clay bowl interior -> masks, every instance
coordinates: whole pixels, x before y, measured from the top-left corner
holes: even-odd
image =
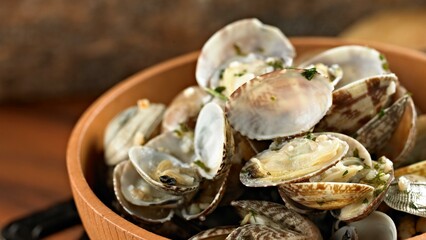
[[[186,87],[195,84],[195,67],[198,51],[165,62],[140,72],[115,86],[104,94],[86,110],[75,127],[70,138],[67,153],[67,166],[73,194],[77,207],[85,229],[91,239],[165,239],[138,226],[118,215],[103,202],[110,196],[104,191],[106,184],[102,179],[106,179],[106,168],[103,163],[103,132],[108,122],[120,111],[136,103],[137,99],[146,98],[153,102],[169,103],[176,94]],[[340,45],[357,44],[373,47],[384,53],[390,64],[390,68],[399,78],[402,83],[411,93],[417,106],[422,112],[426,112],[426,96],[423,92],[426,88],[426,82],[424,78],[426,74],[426,55],[412,50],[383,44],[354,41],[350,41],[328,38],[292,38],[292,42],[296,48],[298,59],[302,59],[317,52]]]

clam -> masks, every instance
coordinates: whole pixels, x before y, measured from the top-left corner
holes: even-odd
[[[389,189],[384,200],[387,205],[394,209],[405,212],[422,217],[426,217],[426,177],[421,176],[417,175],[405,175],[400,177],[390,185]]]
[[[198,218],[203,221],[206,217],[208,215],[216,209],[223,197],[226,190],[228,177],[229,173],[229,168],[228,171],[219,178],[212,180],[206,180],[202,182],[198,191],[197,192],[186,205],[182,206],[181,213],[184,219],[189,220]]]
[[[234,143],[232,131],[226,119],[222,108],[214,102],[210,102],[203,107],[198,116],[195,131],[194,147],[196,156],[198,158],[194,163],[197,170],[200,175],[207,179],[213,179],[221,176],[230,166],[231,160],[234,153]]]
[[[178,94],[173,100],[167,108],[164,114],[162,122],[162,132],[179,130],[182,126],[183,123],[186,126],[193,126],[196,118],[203,105],[207,103],[212,97],[203,89],[197,86],[192,86],[185,89]]]
[[[124,161],[116,165],[117,170],[114,176],[120,178],[113,180],[118,183],[121,188],[116,190],[121,192],[124,198],[130,203],[134,205],[141,206],[153,206],[160,205],[162,206],[167,205],[172,206],[176,206],[183,200],[181,196],[172,195],[154,188],[143,179],[135,169],[130,161]]]
[[[147,141],[152,135],[156,128],[160,125],[165,108],[164,104],[151,104],[148,100],[144,99],[138,101],[138,104],[123,111],[113,118],[106,127],[104,139],[104,153],[106,164],[111,166],[127,159],[128,158],[127,153],[130,147],[136,145],[140,145]]]
[[[343,79],[338,83],[336,87],[339,88],[358,80],[361,79],[370,77],[389,73],[389,66],[383,54],[374,49],[365,46],[349,45],[333,48],[325,51],[301,64],[300,67],[305,67],[312,64],[321,63],[329,66],[336,64],[342,68],[343,74]]]
[[[232,65],[232,62],[237,62],[238,71],[248,67],[252,72],[253,66],[243,66],[254,62],[254,70],[260,68],[260,71],[271,71],[263,68],[275,69],[274,64],[279,63],[281,68],[284,66],[290,66],[295,53],[294,47],[286,37],[278,28],[264,24],[257,19],[243,19],[230,24],[226,26],[217,32],[204,44],[197,62],[196,71],[196,78],[199,86],[206,88],[206,87],[215,88],[220,85],[219,81],[228,65]],[[227,84],[228,88],[235,88],[234,84],[239,85],[234,81],[242,81],[242,79],[234,78],[234,73],[238,77],[247,74],[245,80],[250,80],[251,73],[248,72],[236,73],[234,69],[230,69],[229,73],[232,77]],[[267,62],[267,58],[271,58],[270,63]],[[232,92],[232,89],[226,90]]]
[[[113,178],[114,192],[117,199],[124,211],[128,214],[132,216],[145,222],[159,223],[163,223],[169,221],[173,217],[174,213],[172,206],[165,204],[169,201],[174,201],[180,199],[164,193],[165,194],[153,191],[148,185],[147,188],[153,196],[149,196],[150,201],[147,201],[147,198],[140,198],[140,194],[132,194],[126,197],[127,193],[123,193],[129,188],[122,184],[128,184],[122,181],[124,173],[130,169],[131,172],[131,163],[128,161],[123,161],[115,166],[113,174]],[[126,200],[131,198],[131,201]],[[152,203],[154,205],[149,205]]]
[[[199,233],[191,237],[189,240],[225,240],[228,235],[234,230],[238,227],[232,226],[220,226],[222,227],[218,227],[206,230]]]
[[[237,208],[237,210],[243,218],[242,222],[242,226],[233,231],[228,235],[227,239],[237,239],[245,237],[247,238],[268,239],[322,239],[319,229],[309,220],[295,212],[287,209],[282,205],[275,203],[264,201],[258,201],[242,200],[232,202],[231,205]]]
[[[401,98],[389,107],[385,109],[380,112],[361,128],[357,130],[356,134],[356,139],[361,142],[368,148],[369,152],[375,153],[379,153],[388,143],[395,131],[397,127],[401,121],[403,114],[409,102],[410,96],[406,96]]]
[[[150,184],[155,187],[163,190],[171,194],[182,195],[182,194],[192,192],[198,189],[201,180],[196,171],[190,164],[185,163],[171,155],[146,146],[134,146],[129,151],[129,156],[130,160],[140,175]]]
[[[308,207],[323,210],[340,209],[362,198],[368,193],[372,194],[374,190],[373,187],[366,184],[351,183],[333,182],[304,182],[302,183],[293,183],[280,185],[280,187],[290,198],[299,203]]]
[[[380,112],[380,110],[387,106],[391,99],[391,95],[394,94],[396,90],[397,78],[394,74],[386,74],[358,80],[347,85],[333,92],[333,104],[327,114],[315,127],[315,131],[331,131],[343,133],[348,135],[352,135],[360,128]]]
[[[258,187],[275,186],[281,184],[292,182],[300,182],[308,179],[323,172],[337,163],[348,151],[348,144],[338,138],[326,134],[319,135],[313,139],[306,137],[300,137],[294,138],[283,144],[280,149],[276,150],[269,149],[264,151],[252,158],[245,164],[240,173],[240,180],[244,185],[252,187]]]
[[[359,221],[352,222],[345,226],[338,229],[332,236],[331,240],[355,240],[359,239],[366,240],[374,240],[378,239],[397,240],[397,232],[395,224],[389,216],[384,213],[378,211],[374,211],[367,217]]]
[[[226,104],[226,114],[229,121],[233,128],[248,138],[262,140],[290,136],[308,131],[325,115],[332,103],[332,95],[333,87],[329,79],[318,72],[314,69],[286,69],[259,76],[246,83],[236,90],[230,97]]]
[[[372,161],[372,168],[367,167],[360,173],[363,175],[360,179],[360,183],[369,185],[374,187],[374,192],[368,193],[362,198],[340,209],[331,211],[332,215],[338,219],[342,221],[351,222],[360,220],[366,217],[372,213],[379,205],[382,201],[394,176],[393,171],[393,165],[392,161],[383,156],[376,161]]]

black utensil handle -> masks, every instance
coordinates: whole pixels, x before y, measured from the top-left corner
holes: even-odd
[[[1,229],[2,238],[6,240],[28,240],[39,239],[80,223],[81,222],[73,200],[71,199],[59,203],[40,211],[38,211],[29,215],[13,221],[8,224]]]

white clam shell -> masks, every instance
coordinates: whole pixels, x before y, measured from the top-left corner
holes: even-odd
[[[336,64],[342,68],[343,72],[343,79],[337,84],[336,88],[339,88],[357,80],[377,75],[389,73],[389,71],[386,60],[382,54],[374,49],[368,47],[355,45],[349,45],[347,46],[342,46],[330,49],[325,51],[301,64],[300,67],[305,67],[312,64],[321,63],[331,66],[331,65]]]
[[[278,28],[264,24],[257,19],[253,19],[240,20],[229,24],[217,32],[204,44],[197,62],[196,71],[196,79],[200,87],[209,87],[216,88],[210,82],[210,80],[221,65],[230,59],[238,55],[234,47],[237,46],[245,53],[258,53],[264,56],[282,58],[285,62],[287,66],[291,65],[295,52],[294,48],[290,42],[282,32]]]
[[[314,75],[313,79],[309,80],[302,76],[304,69],[286,69],[259,76],[241,86],[231,96],[229,100],[226,104],[226,113],[229,121],[234,129],[249,138],[254,139],[262,140],[295,135],[308,131],[321,119],[322,119],[332,104],[332,95],[333,87],[328,78],[318,73]]]

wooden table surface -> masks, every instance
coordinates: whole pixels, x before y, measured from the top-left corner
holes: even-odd
[[[44,102],[4,104],[0,105],[0,205],[0,227],[15,219],[52,205],[58,202],[71,198],[71,191],[67,174],[65,156],[67,142],[73,127],[81,114],[93,100],[93,98],[83,98],[85,99],[52,100]],[[79,239],[83,232],[82,226],[76,226],[48,238],[51,239]]]

